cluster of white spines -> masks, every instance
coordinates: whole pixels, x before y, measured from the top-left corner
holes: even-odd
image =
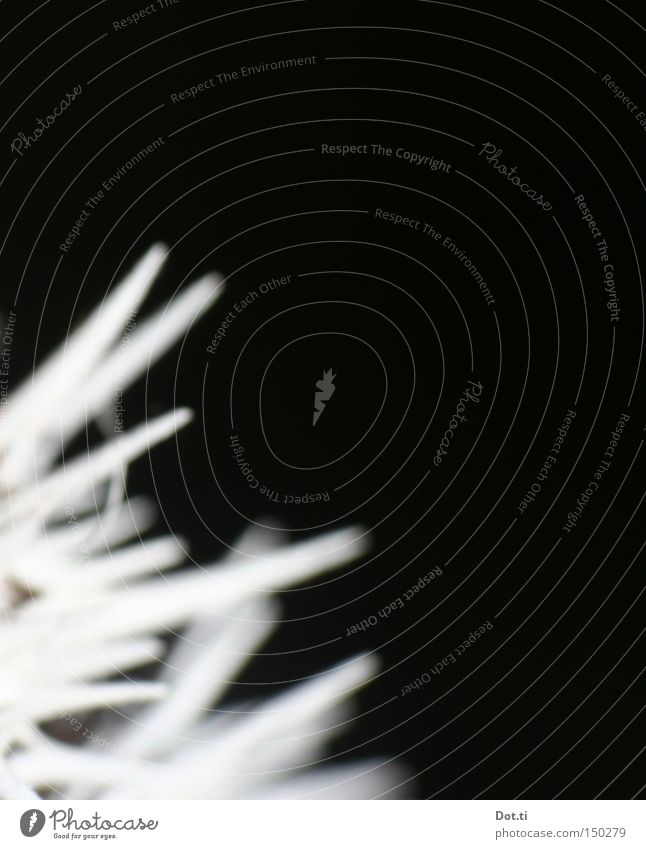
[[[190,421],[191,412],[181,409],[112,436],[80,456],[61,459],[67,442],[112,406],[115,386],[125,389],[167,350],[216,299],[222,286],[212,274],[200,279],[147,320],[139,322],[125,346],[117,344],[128,317],[137,312],[165,256],[164,246],[154,246],[85,322],[13,393],[0,425],[0,599],[0,797],[19,798],[53,790],[71,798],[161,798],[286,797],[321,795],[370,797],[387,789],[395,774],[372,763],[355,763],[342,768],[316,767],[331,737],[347,723],[347,696],[374,674],[374,663],[365,656],[288,686],[264,702],[217,710],[230,685],[272,630],[277,614],[271,591],[302,583],[359,555],[365,546],[360,530],[350,527],[290,545],[270,531],[252,527],[223,562],[169,572],[185,560],[185,545],[173,536],[141,539],[153,520],[148,503],[125,497],[128,464]],[[44,722],[84,716],[85,745],[73,745],[44,732]],[[154,661],[161,671],[155,680],[133,678],[131,672]],[[110,707],[113,717],[100,736],[86,724],[101,723],[97,710]],[[181,632],[166,659],[165,637]]]

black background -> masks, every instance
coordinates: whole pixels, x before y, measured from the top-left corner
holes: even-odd
[[[638,3],[439,3],[292,2],[241,6],[180,1],[116,32],[112,23],[138,10],[134,2],[1,4],[2,43],[2,308],[17,313],[12,383],[58,342],[153,241],[165,241],[171,253],[146,309],[164,302],[199,273],[216,269],[226,278],[226,293],[186,340],[125,397],[128,426],[178,403],[199,413],[188,431],[132,468],[130,490],[157,492],[168,526],[191,539],[193,558],[204,563],[220,555],[249,521],[284,527],[293,539],[352,523],[372,529],[369,555],[312,586],[281,593],[284,623],[238,689],[260,695],[358,652],[377,651],[383,672],[358,700],[360,718],[337,743],[335,758],[403,758],[413,779],[401,789],[407,797],[574,798],[643,796],[643,413],[643,128],[601,80],[606,73],[645,111],[643,11]],[[260,481],[283,493],[333,491],[329,504],[271,504],[243,481],[229,451],[231,391],[236,431]],[[489,305],[460,260],[419,231],[375,218],[377,207],[431,224],[466,253],[487,282],[496,303]],[[165,143],[106,193],[66,255],[59,248],[86,202],[121,165],[160,135]],[[573,198],[582,192],[608,243],[622,312],[611,323],[597,250]],[[232,80],[174,104],[170,95],[235,68],[299,56],[316,56],[315,64]],[[570,534],[562,528],[601,459],[622,413],[631,415],[610,468]],[[320,145],[366,143],[433,156],[452,164],[448,174],[384,155],[324,155]],[[569,408],[577,414],[554,469],[533,505],[518,511]],[[264,281],[289,274],[292,282],[261,297],[237,317],[215,355],[205,349],[232,305]],[[10,151],[12,138],[31,129],[78,82],[83,93],[21,158]],[[431,462],[469,379],[484,385],[480,402],[470,404],[439,469]],[[553,208],[543,210],[490,166],[479,151],[488,141]],[[444,573],[401,609],[362,632],[347,634],[439,565]],[[426,674],[488,619],[494,626],[422,688],[402,696],[404,685]],[[312,429],[314,385],[328,367],[336,373],[336,393]]]

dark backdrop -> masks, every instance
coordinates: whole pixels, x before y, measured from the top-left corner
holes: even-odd
[[[177,403],[193,406],[199,416],[181,438],[132,468],[131,492],[157,490],[169,526],[192,540],[193,557],[204,562],[219,556],[250,520],[287,529],[293,540],[352,523],[371,529],[373,546],[367,556],[312,586],[281,594],[285,624],[248,672],[245,696],[306,675],[357,652],[377,651],[383,672],[359,700],[361,718],[336,745],[335,756],[404,757],[416,779],[403,789],[409,797],[632,797],[643,786],[643,451],[643,195],[644,17],[640,4],[505,2],[279,2],[246,9],[230,3],[162,2],[136,23],[113,26],[139,10],[135,2],[13,2],[2,3],[2,308],[16,313],[12,383],[50,349],[154,240],[168,243],[171,254],[147,307],[162,303],[197,274],[216,269],[226,278],[226,293],[185,341],[125,397],[127,426]],[[91,195],[156,137],[164,142],[103,195],[66,253],[59,249]],[[22,156],[10,146],[79,83],[82,93]],[[621,415],[630,416],[611,462],[572,528],[565,523],[593,479]],[[273,502],[243,480],[228,445],[236,433],[260,485],[281,495]],[[331,368],[336,391],[313,428],[314,385]],[[214,354],[205,350],[225,317],[251,290],[259,293],[232,323]],[[610,251],[606,263],[575,199],[582,194]],[[576,413],[548,476],[538,477],[570,409]],[[330,501],[284,504],[284,496],[328,492]],[[442,572],[408,601],[404,593],[434,568]],[[605,278],[610,263],[620,313],[611,312]],[[440,466],[433,463],[451,421],[455,425]],[[208,79],[214,84],[185,99],[171,97]],[[360,152],[326,153],[324,145],[357,145]],[[289,275],[288,283],[261,293],[261,284]],[[272,69],[271,62],[302,57],[310,60]],[[626,103],[603,81],[606,76],[626,93]],[[476,392],[453,421],[464,391]],[[242,77],[241,68],[261,65],[260,73]]]

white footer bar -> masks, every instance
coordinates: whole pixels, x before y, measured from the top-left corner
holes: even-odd
[[[646,802],[642,801],[394,801],[372,802],[256,801],[0,802],[0,847],[82,846],[159,847],[226,849],[397,849],[411,846],[438,849],[496,847],[515,847],[565,849],[569,847],[620,847],[624,849],[646,848]]]

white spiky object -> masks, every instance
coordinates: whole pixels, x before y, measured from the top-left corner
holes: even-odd
[[[330,532],[298,544],[286,544],[259,527],[251,527],[223,562],[171,571],[185,561],[184,545],[172,536],[143,540],[139,534],[151,525],[151,507],[143,500],[126,498],[127,464],[189,422],[190,411],[178,410],[145,423],[131,431],[112,433],[103,444],[69,460],[62,452],[68,442],[113,406],[115,387],[122,391],[167,350],[216,299],[222,286],[213,275],[197,281],[165,308],[137,326],[123,345],[124,326],[138,310],[167,252],[156,244],[84,323],[11,395],[0,420],[0,545],[0,798],[29,798],[41,794],[70,798],[370,798],[388,791],[397,781],[396,769],[370,761],[330,767],[321,762],[327,743],[347,723],[348,696],[374,675],[374,662],[365,655],[287,687],[263,702],[217,711],[230,684],[268,635],[277,616],[270,592],[304,582],[359,555],[365,544],[358,528]],[[156,662],[157,678],[136,679],[136,669]],[[167,657],[162,638],[180,630]],[[112,708],[110,721],[101,718],[103,708]]]

